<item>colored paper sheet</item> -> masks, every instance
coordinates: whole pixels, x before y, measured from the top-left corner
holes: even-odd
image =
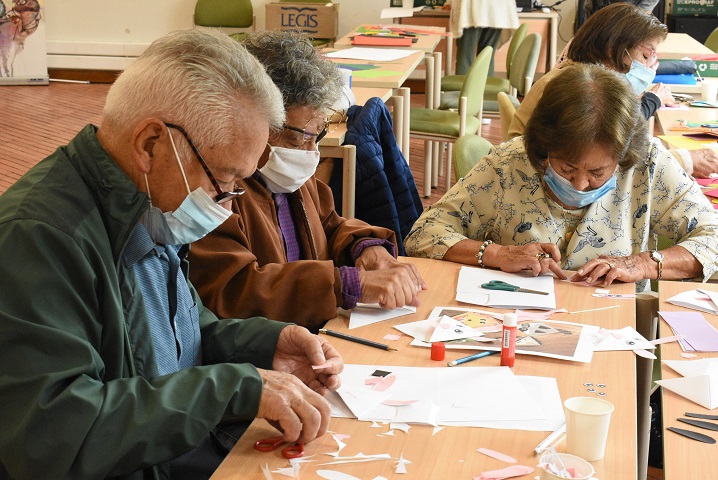
[[[341,63],[337,63],[337,68],[347,69],[353,71],[357,71],[377,69],[382,67],[377,65],[367,64],[353,64]]]
[[[684,350],[691,351],[714,352],[718,351],[718,332],[710,323],[706,321],[702,314],[697,312],[658,312],[662,317],[671,327],[676,335],[680,335],[683,337],[679,342]]]
[[[347,49],[334,51],[326,54],[328,58],[350,59],[372,61],[378,61],[389,62],[405,58],[422,50],[410,49],[370,48],[354,47]]]
[[[400,76],[404,74],[399,71],[377,69],[375,70],[362,70],[353,72],[353,77],[366,78],[378,78],[383,77]]]
[[[670,145],[676,148],[684,148],[690,150],[694,150],[704,148],[706,143],[715,143],[715,139],[702,141],[681,135],[662,135],[658,137],[663,140]]]
[[[676,305],[712,314],[718,314],[718,306],[713,302],[709,296],[696,289],[682,292],[668,299],[667,302]]]

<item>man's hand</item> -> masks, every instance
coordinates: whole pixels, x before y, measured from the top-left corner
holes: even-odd
[[[378,303],[381,307],[389,310],[406,305],[418,306],[419,302],[418,293],[423,289],[415,284],[415,279],[406,268],[400,267],[395,267],[387,269],[367,271],[360,268],[359,272],[359,276],[362,294],[360,301],[367,303]]]
[[[692,150],[689,151],[693,164],[693,169],[692,176],[698,178],[710,178],[710,174],[714,173],[718,173],[718,154],[711,149],[703,148],[704,149]]]
[[[427,285],[419,273],[415,265],[400,262],[396,259],[382,246],[373,246],[364,249],[359,257],[355,260],[355,266],[367,271],[381,270],[395,268],[404,268],[410,276],[417,290],[427,290]]]

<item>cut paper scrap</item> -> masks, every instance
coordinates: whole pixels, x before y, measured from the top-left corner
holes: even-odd
[[[376,377],[372,376],[365,379],[364,383],[366,384],[364,385],[375,385],[379,383],[383,380],[383,377]]]
[[[674,336],[658,338],[658,339],[652,340],[649,342],[655,345],[662,344],[680,340],[683,338],[681,335],[674,335]]]
[[[392,375],[387,375],[389,376],[384,377],[380,382],[373,387],[373,390],[377,392],[384,392],[392,386],[396,380],[396,376]]]
[[[391,400],[386,400],[382,402],[383,405],[394,406],[405,406],[410,405],[417,402],[419,400],[393,400],[389,399]]]
[[[682,396],[708,409],[713,409],[718,407],[718,357],[698,360],[664,360],[663,363],[683,376],[679,378],[665,379],[656,381],[657,384]]]
[[[316,370],[332,366],[332,363],[330,362],[326,362],[320,365],[312,365],[312,369]]]
[[[299,472],[299,464],[295,464],[289,467],[281,468],[280,468],[276,470],[272,471],[272,473],[276,473],[282,475],[292,478],[296,478],[298,476]]]
[[[397,464],[395,469],[395,473],[400,474],[406,474],[407,470],[406,465],[412,463],[412,462],[403,458],[403,454],[400,454],[400,458],[398,459]]]
[[[718,314],[718,307],[711,301],[710,297],[702,293],[697,289],[695,290],[689,290],[678,294],[668,299],[667,302],[672,304],[689,308],[712,314]]]
[[[718,352],[718,331],[705,319],[701,313],[695,312],[662,312],[658,312],[673,330],[674,334],[684,336],[679,342],[684,351]]]
[[[269,469],[268,464],[263,465],[265,466],[260,466],[260,467],[265,478],[265,480],[271,480],[274,478],[273,477],[270,470]]]
[[[681,356],[684,358],[694,358],[698,356],[695,354],[685,352],[681,352]]]
[[[621,294],[601,293],[595,293],[591,295],[594,297],[600,298],[621,299],[635,299],[636,294]]]
[[[656,355],[646,350],[642,349],[634,349],[633,352],[637,355],[645,358],[652,359],[657,359]]]
[[[409,424],[405,423],[397,422],[391,422],[390,425],[390,429],[395,430],[400,430],[408,434],[409,429],[411,428]]]
[[[445,427],[437,426],[433,427],[432,436],[441,431]]]
[[[509,463],[517,463],[517,460],[510,456],[500,452],[486,448],[477,448],[477,452],[481,453],[490,457]]]
[[[336,442],[338,447],[337,451],[331,454],[331,455],[336,457],[339,453],[346,445],[342,440],[349,437],[350,436],[346,435],[336,434],[332,433],[332,437]]]
[[[384,460],[390,460],[391,456],[388,454],[380,454],[366,455],[360,452],[354,456],[348,457],[336,457],[335,460],[330,462],[319,464],[320,466],[341,464],[348,463],[359,463],[375,461]]]
[[[520,309],[516,309],[515,312],[518,318],[518,321],[521,321],[533,319],[550,319],[554,314],[561,313],[569,313],[565,308],[561,308],[543,312],[533,312],[525,311]]]
[[[471,338],[483,336],[484,334],[448,316],[445,315],[440,317],[434,330],[429,340],[430,343],[448,341],[467,338]]]
[[[535,468],[521,465],[513,465],[502,469],[489,471],[484,472],[477,477],[474,477],[474,480],[502,480],[508,478],[523,476],[533,473]]]
[[[326,57],[333,58],[349,59],[373,61],[380,61],[389,62],[404,58],[422,50],[410,49],[371,48],[354,47],[346,49],[334,51],[326,54]]]
[[[391,310],[387,310],[380,307],[378,303],[371,304],[365,303],[359,303],[355,308],[351,310],[348,329],[352,329],[376,323],[398,317],[411,314],[416,313],[416,307],[407,305],[407,306],[396,308]]]
[[[327,480],[361,480],[360,478],[341,472],[333,470],[317,470],[316,474],[320,477]]]
[[[402,336],[403,335],[391,334],[386,334],[383,338],[384,340],[395,341],[399,340]]]

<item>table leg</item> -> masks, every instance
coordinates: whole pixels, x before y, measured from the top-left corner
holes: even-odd
[[[410,149],[410,110],[411,106],[410,99],[410,88],[406,87],[402,87],[401,90],[404,99],[403,122],[403,130],[402,134],[403,138],[402,143],[403,148],[402,151],[408,166],[409,163]]]
[[[398,148],[403,152],[403,134],[404,126],[403,124],[404,120],[403,116],[404,112],[404,98],[398,92],[391,97],[393,109],[393,129]]]

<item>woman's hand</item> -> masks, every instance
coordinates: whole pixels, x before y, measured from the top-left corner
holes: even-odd
[[[483,255],[484,266],[497,268],[506,272],[517,272],[531,270],[534,276],[542,275],[550,271],[554,273],[559,279],[567,279],[560,265],[561,254],[557,246],[552,243],[532,243],[522,246],[505,246],[494,244],[489,245]]]
[[[624,257],[613,257],[602,255],[597,258],[589,261],[574,274],[571,278],[571,282],[585,282],[589,284],[604,287],[609,285],[615,281],[628,282],[632,283],[651,278],[650,269],[644,258],[645,255],[636,255]],[[649,263],[654,261],[648,259]]]

